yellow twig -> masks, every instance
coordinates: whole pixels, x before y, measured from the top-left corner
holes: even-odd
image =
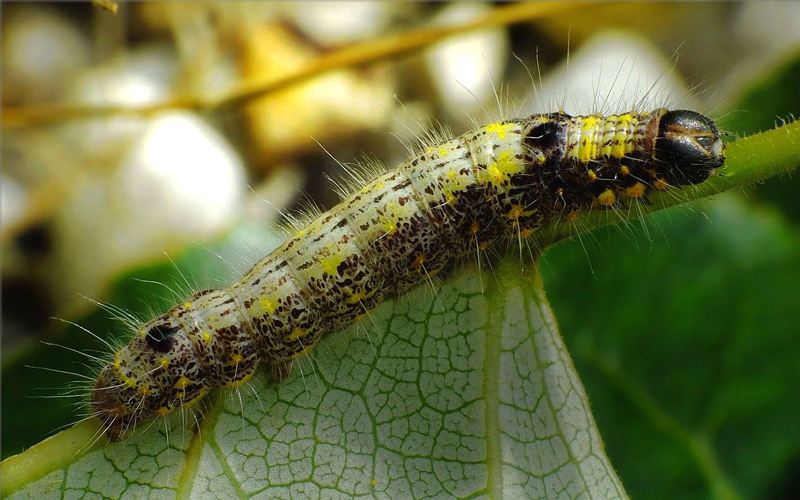
[[[116,1],[110,0],[92,0],[92,5],[96,7],[100,8],[109,12],[112,14],[116,14],[118,10],[118,5]]]
[[[204,110],[221,110],[234,108],[327,72],[347,67],[359,66],[378,61],[402,56],[424,48],[449,37],[480,29],[517,23],[560,13],[587,5],[583,3],[541,2],[537,3],[520,3],[496,9],[484,16],[471,22],[455,26],[424,27],[400,34],[390,35],[358,43],[321,57],[297,71],[280,78],[245,86],[215,99],[188,96],[145,106],[90,106],[61,104],[53,105],[11,107],[3,109],[2,128],[11,128],[46,124],[77,118],[113,115],[148,115],[169,109]]]

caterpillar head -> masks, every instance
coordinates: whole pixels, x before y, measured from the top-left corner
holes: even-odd
[[[659,163],[659,171],[664,174],[671,185],[690,185],[702,182],[709,178],[716,169],[721,168],[725,160],[725,146],[713,121],[709,118],[696,112],[687,110],[665,111],[658,121],[658,132],[654,140],[653,156]]]
[[[103,421],[106,434],[111,441],[117,441],[140,421],[159,415],[167,415],[178,407],[187,405],[203,396],[207,389],[190,340],[177,320],[166,314],[156,318],[143,327],[130,343],[115,353],[113,361],[102,368],[92,391],[90,406],[92,413]]]

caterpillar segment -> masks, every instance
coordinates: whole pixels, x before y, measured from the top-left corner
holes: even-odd
[[[448,141],[429,146],[404,163],[372,180],[308,225],[253,267],[241,280],[224,289],[202,291],[147,323],[100,373],[92,392],[91,411],[104,421],[107,436],[114,442],[140,421],[194,404],[214,388],[240,386],[248,381],[262,362],[285,377],[287,364],[313,347],[323,335],[346,327],[380,304],[388,295],[401,293],[429,279],[478,247],[487,248],[500,239],[528,235],[544,224],[564,222],[577,213],[613,207],[627,199],[645,200],[649,191],[700,183],[724,164],[724,145],[712,120],[694,111],[661,109],[646,113],[576,116],[561,113],[543,114],[491,124]]]

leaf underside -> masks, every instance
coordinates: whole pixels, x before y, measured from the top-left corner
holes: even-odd
[[[381,498],[415,497],[510,498],[625,498],[625,494],[608,461],[579,380],[563,344],[533,268],[520,277],[518,261],[508,261],[492,274],[469,269],[450,281],[433,298],[431,288],[421,288],[404,297],[385,303],[354,329],[331,336],[314,351],[313,359],[295,365],[295,375],[278,385],[265,385],[252,392],[222,394],[206,411],[199,425],[187,413],[185,426],[176,418],[168,440],[164,425],[154,425],[126,441],[96,449],[26,485],[10,498],[146,495],[193,497],[210,494],[222,498],[255,496],[262,498],[375,496]],[[83,441],[57,451],[67,462]]]

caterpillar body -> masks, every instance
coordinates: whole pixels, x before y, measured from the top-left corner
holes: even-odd
[[[99,374],[91,394],[90,410],[103,421],[106,436],[115,442],[138,422],[195,404],[216,387],[241,387],[263,362],[278,371],[313,347],[325,333],[336,331],[358,320],[388,296],[412,288],[466,255],[505,238],[527,237],[542,225],[564,223],[589,210],[613,208],[626,200],[647,201],[647,192],[703,182],[724,164],[724,146],[713,120],[693,111],[661,109],[615,115],[570,116],[564,113],[541,114],[490,124],[451,140],[429,146],[395,168],[369,182],[327,212],[317,218],[254,266],[242,279],[227,288],[202,291],[148,322]]]

